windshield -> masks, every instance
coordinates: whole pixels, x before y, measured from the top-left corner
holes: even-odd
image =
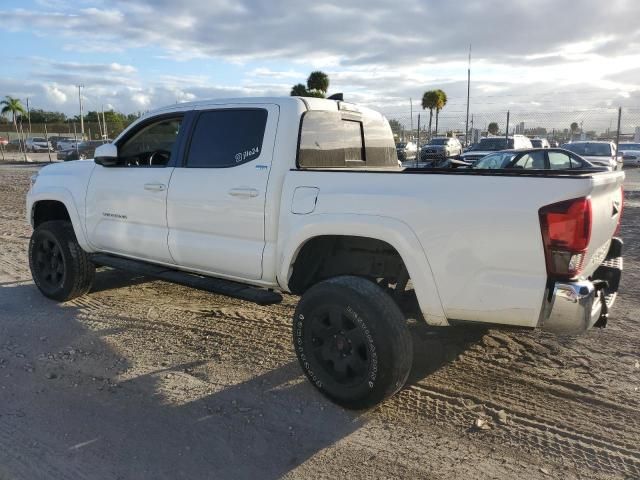
[[[640,143],[621,143],[620,142],[619,147],[621,150],[627,149],[625,150],[640,150]]]
[[[537,148],[541,148],[542,146],[542,140],[538,139],[532,139],[531,141],[532,147]]]
[[[503,150],[509,148],[513,148],[513,139],[510,138],[507,145],[505,138],[494,137],[492,138],[485,138],[481,139],[479,143],[472,150],[487,151],[496,151]]]
[[[488,155],[479,160],[473,167],[475,169],[498,169],[505,168],[508,163],[512,160],[515,155],[515,152],[505,152],[501,153],[497,153]]]
[[[431,145],[446,145],[448,141],[448,139],[444,138],[434,138],[428,143]]]
[[[563,145],[563,149],[564,148],[571,151],[579,155],[590,156],[612,156],[611,146],[606,143],[571,143]]]
[[[396,148],[401,149],[406,147],[406,143],[398,143],[397,145],[396,143]]]
[[[46,141],[45,138],[39,137],[35,137],[31,140],[34,142],[44,142]]]

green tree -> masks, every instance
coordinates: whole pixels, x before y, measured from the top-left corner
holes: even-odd
[[[304,84],[299,83],[293,86],[290,93],[290,96],[300,96],[304,97],[307,96],[307,90]]]
[[[446,94],[443,90],[439,89],[436,90],[438,97],[438,101],[436,107],[436,114],[435,135],[439,134],[438,133],[438,123],[439,111],[443,109],[446,104],[448,99]]]
[[[0,102],[0,105],[4,105],[1,111],[2,114],[12,113],[12,121],[14,124],[14,126],[17,125],[17,114],[26,115],[26,110],[18,98],[16,98],[9,96],[5,96],[5,99]]]
[[[488,132],[493,135],[494,135],[498,134],[499,130],[499,126],[498,126],[497,122],[490,122],[488,126]]]
[[[312,71],[307,80],[307,87],[309,93],[313,92],[317,93],[312,96],[319,96],[324,97],[328,90],[330,84],[328,75],[321,71]],[[323,95],[316,95],[320,93]]]
[[[1,111],[2,114],[6,114],[10,112],[12,115],[12,121],[18,137],[20,137],[17,124],[17,114],[26,115],[26,109],[22,105],[19,99],[10,96],[6,96],[0,103],[3,107]],[[25,158],[26,161],[26,155]]]
[[[400,135],[401,133],[404,129],[404,125],[402,125],[399,121],[395,119],[392,119],[388,121],[391,129],[394,134]]]
[[[424,110],[429,109],[430,113],[429,120],[428,135],[431,136],[432,121],[433,115],[433,110],[437,108],[439,103],[440,99],[439,95],[436,90],[430,90],[423,93],[422,103],[422,107]]]
[[[30,111],[31,123],[62,123],[66,121],[66,116],[63,112],[47,111],[40,109],[34,109]]]

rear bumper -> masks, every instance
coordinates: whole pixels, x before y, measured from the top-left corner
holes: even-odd
[[[615,301],[623,267],[621,252],[622,246],[622,240],[614,237],[606,259],[589,280],[570,282],[556,282],[547,290],[539,324],[540,329],[558,334],[580,334],[595,326],[600,327],[606,326],[609,310]]]

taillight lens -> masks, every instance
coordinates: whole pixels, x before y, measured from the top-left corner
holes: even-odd
[[[580,274],[583,268],[583,264],[590,239],[592,217],[591,202],[589,198],[578,198],[549,205],[540,209],[539,214],[546,260],[547,271],[550,276],[565,278],[572,278]]]

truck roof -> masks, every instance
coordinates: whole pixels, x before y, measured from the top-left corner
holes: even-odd
[[[202,107],[229,104],[274,104],[282,106],[296,107],[302,104],[306,110],[340,110],[357,111],[369,115],[380,115],[379,112],[347,102],[313,97],[283,96],[275,96],[273,97],[254,97],[220,98],[173,104],[152,110],[143,115],[144,118],[166,112],[177,112],[190,110]]]

